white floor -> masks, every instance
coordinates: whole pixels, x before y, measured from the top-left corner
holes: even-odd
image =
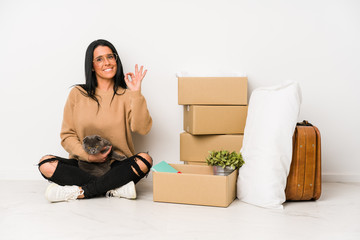
[[[4,240],[13,239],[135,239],[218,239],[222,240],[233,239],[326,239],[360,239],[360,183],[324,183],[322,197],[317,202],[294,202],[285,204],[284,210],[269,210],[246,204],[236,200],[227,208],[210,207],[152,202],[152,183],[144,181],[137,185],[138,200],[132,200],[109,198],[99,198],[93,199],[51,204],[44,199],[44,192],[48,183],[44,181],[0,181],[1,196],[0,201],[0,239]]]

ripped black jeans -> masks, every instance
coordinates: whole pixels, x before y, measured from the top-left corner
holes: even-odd
[[[41,173],[44,178],[50,181],[63,186],[68,185],[75,185],[81,187],[84,191],[85,198],[90,198],[103,195],[108,191],[122,186],[133,180],[135,184],[150,172],[151,164],[142,157],[137,154],[122,161],[114,161],[111,165],[111,169],[102,176],[96,177],[80,169],[78,165],[78,160],[74,159],[67,159],[56,156],[42,161],[38,165],[38,167],[47,162],[58,161],[57,167],[52,176],[48,178]],[[147,166],[148,170],[146,173],[142,172],[135,159],[140,160]],[[139,175],[138,175],[133,171],[132,167],[134,168]]]

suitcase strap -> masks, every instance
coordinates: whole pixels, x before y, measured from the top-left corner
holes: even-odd
[[[314,194],[315,177],[316,171],[316,134],[314,128],[305,127],[305,135],[306,133],[305,139],[306,143],[304,147],[305,147],[305,165],[304,186],[304,190],[302,198],[302,200],[309,200],[313,198]]]

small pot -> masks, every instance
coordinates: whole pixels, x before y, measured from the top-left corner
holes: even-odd
[[[224,168],[220,166],[213,166],[213,171],[214,175],[217,175],[226,176],[232,173],[235,169],[233,169],[233,168],[229,166],[225,166],[225,168]]]

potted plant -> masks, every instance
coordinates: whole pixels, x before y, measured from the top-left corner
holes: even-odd
[[[244,161],[240,152],[238,153],[234,151],[230,153],[229,151],[225,150],[221,150],[219,151],[210,151],[208,157],[206,158],[207,164],[214,167],[214,174],[217,175],[228,175],[233,171],[241,167],[244,163]]]

